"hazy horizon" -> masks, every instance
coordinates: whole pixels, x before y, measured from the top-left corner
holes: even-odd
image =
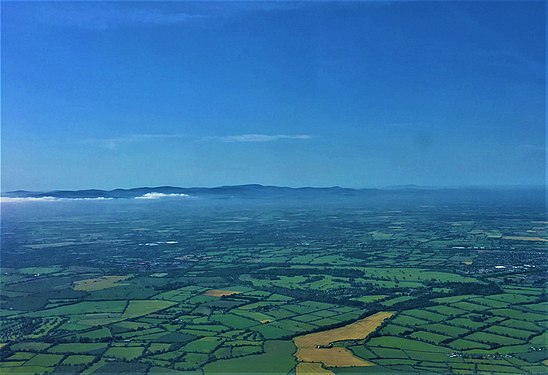
[[[141,189],[145,188],[152,189],[164,188],[201,189],[211,189],[223,187],[231,187],[254,186],[297,189],[307,188],[320,189],[337,188],[357,190],[372,189],[393,189],[404,188],[431,189],[435,190],[438,189],[546,189],[548,185],[516,185],[433,185],[402,184],[392,185],[378,185],[356,186],[358,187],[336,185],[314,186],[304,185],[300,186],[280,185],[272,185],[256,183],[244,183],[232,185],[222,184],[206,186],[200,186],[196,185],[190,186],[166,185],[149,185],[131,186],[110,188],[94,187],[79,189],[58,188],[45,190],[37,190],[17,189],[6,191],[1,191],[0,193],[4,193],[21,191],[36,192],[71,191],[77,191],[98,190],[103,191],[124,190]]]

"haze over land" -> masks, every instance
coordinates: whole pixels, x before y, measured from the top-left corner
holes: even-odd
[[[140,201],[161,200],[173,201],[214,200],[255,200],[260,202],[301,201],[307,201],[315,203],[323,202],[354,203],[359,202],[390,201],[415,204],[419,202],[449,202],[454,203],[461,202],[495,202],[499,203],[508,202],[525,202],[537,204],[542,204],[545,200],[546,191],[544,186],[528,187],[478,187],[438,188],[409,185],[380,188],[357,189],[337,187],[326,187],[320,188],[308,187],[296,188],[251,184],[249,185],[223,186],[212,188],[187,188],[168,186],[106,190],[92,189],[71,191],[67,190],[58,190],[46,192],[33,192],[20,190],[3,193],[0,199],[2,203],[49,202],[54,202],[71,200],[76,201],[98,201],[120,199],[135,199]]]
[[[144,188],[131,191],[117,191],[118,199],[74,198],[101,191],[47,192],[53,201],[2,202],[2,237],[1,296],[0,369],[1,373],[162,373],[194,370],[207,375],[234,374],[401,374],[440,373],[444,374],[547,373],[546,319],[547,225],[543,189],[340,189],[291,189],[251,185],[189,191],[178,188]],[[158,199],[136,199],[164,194]]]

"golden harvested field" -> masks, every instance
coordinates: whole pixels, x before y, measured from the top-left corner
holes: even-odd
[[[372,332],[386,319],[390,317],[395,313],[391,312],[380,312],[370,316],[356,321],[345,326],[324,331],[299,336],[295,338],[295,342],[298,348],[305,348],[316,347],[316,345],[327,345],[334,342],[346,340],[357,340],[365,338]]]
[[[321,348],[319,349],[314,347],[312,348],[299,348],[296,354],[298,359],[304,362],[320,362],[329,367],[353,367],[372,366],[372,363],[357,357],[349,350],[341,347],[327,348]]]
[[[211,296],[220,297],[224,296],[228,296],[241,293],[242,292],[228,290],[212,289],[205,292],[204,295]]]
[[[548,242],[548,240],[544,238],[539,237],[535,237],[517,236],[502,236],[503,239],[512,240],[527,241],[531,241]]]
[[[133,275],[127,275],[125,276],[104,276],[96,278],[78,281],[73,284],[73,289],[79,291],[94,291],[106,289],[118,286],[128,285],[127,283],[118,283],[131,277]]]
[[[334,375],[334,373],[333,372],[322,367],[320,363],[310,363],[302,362],[297,365],[296,370],[296,375]]]
[[[364,339],[378,327],[379,327],[384,320],[392,316],[395,312],[380,312],[342,327],[304,335],[296,337],[294,340],[297,350],[295,355],[300,362],[320,362],[329,367],[371,366],[373,364],[355,356],[347,349],[338,347],[326,348],[317,348],[318,345],[325,346],[338,341]]]

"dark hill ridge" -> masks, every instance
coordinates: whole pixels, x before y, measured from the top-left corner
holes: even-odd
[[[424,203],[449,202],[492,202],[519,201],[526,203],[544,204],[545,198],[545,187],[472,187],[450,188],[434,188],[411,185],[405,185],[382,188],[355,189],[336,186],[332,187],[303,187],[297,188],[250,184],[246,185],[222,186],[212,188],[200,187],[187,188],[170,186],[148,187],[142,187],[127,189],[101,190],[97,189],[75,190],[58,190],[46,192],[35,192],[19,190],[5,193],[1,196],[13,198],[33,198],[50,197],[62,199],[91,199],[95,198],[132,199],[142,197],[146,194],[156,195],[156,198],[174,195],[185,194],[194,198],[235,199],[312,200],[316,199],[333,200],[348,199],[367,200],[394,200],[402,202],[420,201]]]
[[[272,186],[265,186],[257,184],[249,184],[247,185],[223,186],[208,188],[200,187],[186,188],[170,186],[148,187],[143,187],[127,189],[101,190],[97,189],[75,190],[58,190],[46,192],[33,192],[20,190],[4,193],[3,196],[8,197],[29,197],[38,198],[43,197],[66,198],[131,198],[140,197],[149,193],[172,194],[186,194],[190,196],[205,196],[209,197],[213,196],[234,197],[256,197],[293,196],[316,195],[341,195],[351,196],[360,195],[364,190],[336,187],[325,187],[320,188],[312,187],[306,187],[296,188]],[[377,189],[369,189],[373,191]]]

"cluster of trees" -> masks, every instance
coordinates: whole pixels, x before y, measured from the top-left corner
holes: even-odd
[[[0,332],[0,340],[3,342],[7,342],[16,340],[24,337],[33,333],[37,332],[44,323],[44,319],[40,318],[21,317],[16,319],[12,319],[3,322],[2,326],[2,330]]]
[[[445,296],[458,295],[470,295],[468,294],[482,295],[486,296],[487,295],[499,294],[504,292],[502,288],[496,283],[487,281],[483,283],[478,283],[474,282],[470,283],[456,282],[441,282],[432,282],[425,284],[429,287],[433,287],[449,289],[452,291],[449,293],[438,293],[441,297]]]
[[[337,268],[338,269],[321,267],[313,268],[288,268],[287,265],[285,267],[281,267],[262,269],[251,272],[254,278],[261,279],[276,279],[280,276],[298,276],[321,275],[327,275],[346,278],[359,278],[365,276],[361,270]]]

